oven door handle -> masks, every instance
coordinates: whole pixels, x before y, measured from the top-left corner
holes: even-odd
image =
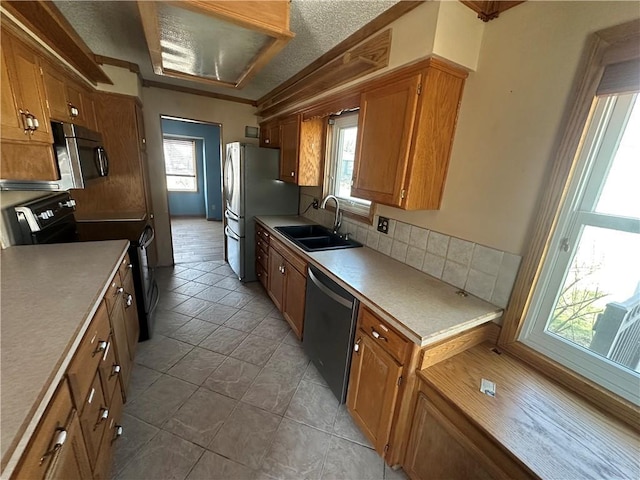
[[[151,245],[155,238],[155,231],[151,225],[146,225],[148,226],[145,226],[144,232],[142,237],[144,238],[145,237],[147,232],[150,231],[151,235],[149,239],[143,244],[141,246],[142,249],[146,249]]]

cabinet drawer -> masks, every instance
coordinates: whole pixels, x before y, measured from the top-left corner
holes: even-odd
[[[50,403],[27,448],[12,478],[17,479],[43,479],[54,459],[63,448],[69,448],[65,445],[57,451],[53,452],[56,441],[60,439],[60,434],[68,429],[67,424],[71,420],[73,409],[70,393],[66,380],[63,380]]]
[[[104,395],[105,395],[108,404],[112,401],[116,387],[118,386],[118,379],[120,375],[121,366],[117,363],[113,339],[112,335],[109,339],[109,345],[102,357],[99,367],[99,373]]]
[[[109,479],[112,460],[113,447],[114,443],[122,434],[121,418],[122,414],[123,404],[121,395],[115,395],[110,405],[110,412],[108,422],[104,432],[97,461],[94,471],[94,479]]]
[[[261,238],[257,236],[256,237],[256,253],[258,253],[261,249],[264,253],[268,251],[269,243],[265,241]]]
[[[110,342],[110,326],[106,306],[102,301],[88,329],[79,346],[67,372],[70,387],[75,404],[81,412],[86,399],[97,369],[105,353],[112,349]]]
[[[271,235],[270,234],[265,228],[258,224],[256,224],[256,240],[260,240],[263,241],[266,246],[268,246],[270,242]]]
[[[258,279],[265,289],[268,289],[268,279],[267,266],[263,267],[260,263],[256,263],[256,275]]]
[[[118,273],[115,274],[104,296],[110,315],[118,301],[122,296],[124,289],[122,285],[122,282]]]
[[[130,261],[129,255],[127,254],[121,262],[119,268],[119,273],[120,279],[122,284],[124,284],[127,277],[132,268],[132,265]]]
[[[361,307],[359,313],[359,324],[361,329],[370,337],[382,346],[382,348],[393,356],[400,364],[404,363],[407,348],[409,341],[405,339],[399,334],[393,330],[383,321],[365,307]]]
[[[263,251],[264,250],[258,249],[256,251],[256,261],[265,269],[269,268],[268,267],[268,254]]]
[[[98,373],[95,371],[93,383],[80,417],[80,421],[88,453],[91,466],[95,467],[100,445],[105,428],[108,423],[110,412],[104,397]]]
[[[306,272],[307,264],[304,260],[294,253],[282,243],[273,237],[270,242],[270,247],[274,249],[297,270],[304,276],[306,277]]]

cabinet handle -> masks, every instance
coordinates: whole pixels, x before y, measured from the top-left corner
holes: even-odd
[[[295,176],[295,172],[293,171],[291,171],[290,176],[293,177]]]
[[[132,269],[133,267],[133,266],[130,262],[127,266],[128,269]]]
[[[68,103],[70,117],[74,118],[78,116],[79,115],[79,111],[77,107],[70,103]]]
[[[116,290],[116,295],[122,294],[124,292],[124,288],[122,287],[118,287]]]
[[[34,116],[32,116],[32,121],[34,126],[34,130],[37,130],[39,127],[39,123],[38,119]]]
[[[381,336],[372,326],[371,328],[372,332],[372,336],[375,338],[386,342],[387,340],[387,338],[383,336]]]
[[[128,308],[132,306],[133,302],[133,298],[132,294],[127,293],[125,297],[126,298],[125,303],[125,308]]]
[[[63,428],[58,428],[55,435],[52,448],[48,451],[44,453],[40,460],[39,464],[42,465],[42,464],[47,456],[51,455],[59,450],[63,446],[66,441],[67,435],[67,431]]]
[[[269,236],[269,234],[265,232],[263,232],[263,235],[268,238]]]
[[[96,426],[97,426],[102,422],[108,419],[109,413],[109,412],[108,408],[103,408],[105,407],[101,408],[101,412],[97,422],[96,421]]]
[[[109,345],[109,342],[105,341],[100,341],[97,345],[97,346],[94,352],[93,351],[93,356],[94,356],[99,353],[106,351]]]
[[[360,343],[362,340],[362,338],[360,336],[356,341],[354,346],[354,350],[359,356]]]
[[[112,377],[119,374],[121,372],[121,368],[120,365],[114,364],[112,368],[111,374],[110,377]]]
[[[123,427],[120,425],[116,425],[114,429],[114,435],[112,441],[112,442],[116,440],[123,435]]]

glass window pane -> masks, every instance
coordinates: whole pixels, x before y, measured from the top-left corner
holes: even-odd
[[[640,354],[640,234],[631,233],[589,226],[585,226],[574,256],[545,330],[637,372]]]
[[[167,175],[167,189],[170,191],[197,191],[196,179],[195,177],[175,176]]]
[[[337,196],[345,198],[350,198],[350,194],[351,184],[354,162],[357,133],[357,127],[352,127],[348,128],[341,128],[339,131],[339,136],[337,157],[336,180],[336,186],[335,190]]]
[[[622,137],[598,200],[595,212],[630,217],[640,218],[640,109],[636,100],[624,133]]]
[[[190,140],[164,139],[164,152],[166,171],[167,175],[196,175],[195,158],[195,142]]]

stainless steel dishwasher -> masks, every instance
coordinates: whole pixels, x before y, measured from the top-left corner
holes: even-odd
[[[312,265],[308,269],[303,343],[303,348],[340,402],[344,403],[346,398],[353,341],[359,302],[355,297],[334,282]]]

